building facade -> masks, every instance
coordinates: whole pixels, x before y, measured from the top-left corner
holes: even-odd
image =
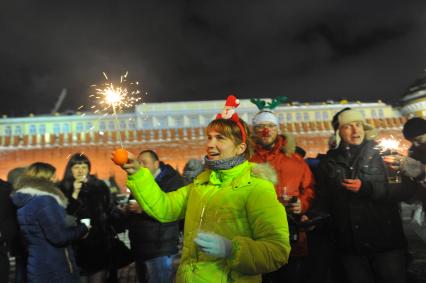
[[[200,158],[204,155],[205,137],[204,127],[223,109],[224,100],[203,101],[155,103],[137,105],[133,113],[119,114],[115,117],[108,115],[96,115],[84,113],[69,115],[36,116],[21,118],[11,118],[3,117],[0,121],[0,177],[4,179],[8,171],[16,167],[26,166],[35,161],[49,162],[57,167],[60,177],[70,155],[76,152],[85,152],[91,160],[93,172],[104,179],[114,175],[120,185],[124,185],[126,175],[110,161],[110,154],[113,149],[122,146],[135,154],[144,149],[152,149],[157,151],[161,159],[182,171],[187,160],[191,158]],[[280,121],[281,131],[295,133],[298,145],[307,150],[307,156],[314,156],[318,153],[326,153],[329,137],[332,133],[331,119],[335,113],[345,107],[350,107],[358,110],[366,117],[367,121],[377,127],[383,136],[390,135],[401,137],[402,126],[406,120],[404,113],[380,101],[373,103],[351,102],[329,102],[320,103],[289,103],[275,109]],[[238,111],[240,117],[249,123],[258,110],[248,99],[242,99]]]

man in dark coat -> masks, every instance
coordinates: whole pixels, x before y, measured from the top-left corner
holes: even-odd
[[[10,194],[12,190],[12,185],[6,181],[0,180],[0,282],[8,282],[9,274],[9,259],[8,254],[13,243],[14,239],[16,239],[18,235],[18,225],[16,215],[16,209],[14,206],[10,197]]]
[[[128,206],[129,214],[129,236],[132,249],[135,254],[136,269],[138,274],[139,282],[171,282],[173,274],[173,260],[178,252],[179,230],[179,222],[161,223],[144,213],[135,201],[131,199]],[[169,165],[159,161],[158,155],[153,150],[144,150],[138,155],[138,160],[142,165],[150,170],[160,188],[166,192],[173,191],[184,186],[183,180],[179,173]]]
[[[323,208],[328,210],[332,216],[335,240],[346,277],[348,282],[394,282],[402,283],[406,282],[406,266],[405,262],[406,248],[406,241],[401,222],[399,202],[410,198],[415,188],[415,184],[410,178],[402,177],[402,183],[393,183],[388,180],[388,172],[374,140],[375,136],[373,127],[365,122],[361,113],[347,108],[336,114],[333,120],[333,124],[336,134],[337,148],[329,151],[320,164],[319,185],[317,192]]]

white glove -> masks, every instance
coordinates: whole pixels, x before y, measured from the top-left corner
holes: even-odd
[[[232,241],[229,240],[217,234],[211,233],[200,232],[194,240],[194,241],[203,252],[209,255],[222,258],[226,258],[232,255]]]

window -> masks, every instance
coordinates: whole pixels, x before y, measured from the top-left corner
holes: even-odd
[[[86,131],[88,131],[93,130],[93,126],[92,122],[87,122],[86,125]]]
[[[378,112],[379,118],[384,118],[384,113],[383,109],[379,109]]]
[[[323,116],[323,120],[325,120],[326,121],[330,119],[329,117],[329,113],[326,111],[324,111],[322,115]]]
[[[286,117],[287,116],[286,118],[288,122],[291,122],[292,120],[292,113],[287,113]]]
[[[102,123],[101,121],[99,127],[100,131],[105,131],[106,129],[106,124],[103,120]]]
[[[371,112],[371,114],[373,118],[377,118],[377,114],[376,110],[373,109]]]
[[[121,130],[125,130],[126,128],[126,121],[125,120],[121,120],[120,123],[120,128]]]
[[[317,120],[317,121],[321,120],[321,114],[318,110],[316,113],[315,111],[315,120]]]
[[[129,128],[133,130],[136,129],[136,124],[134,120],[130,120],[129,123]]]
[[[184,126],[184,120],[183,116],[178,116],[176,117],[175,118],[175,128],[185,127]]]
[[[79,133],[83,131],[83,124],[81,123],[77,123],[76,127],[76,131]]]
[[[36,126],[34,125],[30,125],[29,130],[29,134],[31,135],[35,135],[36,133]]]
[[[11,127],[10,126],[6,126],[5,129],[5,134],[6,136],[10,136],[12,132]]]
[[[39,132],[38,130],[39,134],[44,135],[46,132],[46,127],[43,123],[42,125],[39,125]]]
[[[199,125],[199,121],[198,116],[191,116],[190,119],[190,126],[193,127],[198,127]]]
[[[296,121],[300,122],[302,119],[302,113],[300,112],[296,112]]]
[[[114,130],[115,129],[115,125],[114,121],[109,121],[108,124],[108,129],[110,130]]]
[[[304,112],[303,115],[303,120],[305,121],[309,121],[309,112]]]
[[[67,134],[68,133],[70,132],[70,125],[67,123],[63,125],[63,133]]]
[[[18,136],[22,135],[22,128],[19,124],[18,126],[16,126],[14,130],[14,134]]]
[[[53,127],[53,131],[55,135],[58,135],[60,132],[60,125],[58,124],[54,124]]]

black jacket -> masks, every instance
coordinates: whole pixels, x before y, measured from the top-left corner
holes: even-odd
[[[12,185],[7,182],[0,179],[0,249],[5,252],[10,250],[11,248],[15,248],[15,246],[19,240],[19,231],[16,213],[16,209],[10,197],[10,194],[12,190]]]
[[[317,197],[320,207],[330,213],[332,217],[335,239],[338,247],[342,252],[359,255],[364,255],[406,247],[406,242],[401,222],[399,202],[410,198],[415,189],[415,182],[404,176],[401,184],[391,184],[387,182],[388,172],[374,141],[364,141],[361,145],[350,149],[341,143],[340,147],[334,150],[330,150],[320,164]],[[362,182],[361,190],[356,194],[343,188],[340,184],[344,178],[354,179],[359,178]]]
[[[88,237],[78,241],[73,245],[75,252],[77,265],[83,270],[83,274],[85,275],[109,268],[109,262],[111,259],[111,247],[115,234],[111,224],[110,217],[112,206],[110,199],[110,193],[109,189],[105,183],[94,176],[89,176],[87,182],[83,184],[77,199],[72,198],[73,188],[72,184],[68,184],[61,182],[60,187],[67,198],[69,202],[67,209],[68,214],[75,216],[77,219],[90,218],[92,228],[90,229]]]
[[[147,260],[156,257],[175,254],[178,252],[179,222],[161,223],[147,215],[145,212],[141,214],[130,214],[128,224],[129,234],[132,250],[134,251],[136,260]],[[179,173],[170,166],[160,162],[160,166],[161,172],[155,179],[160,188],[165,192],[170,192],[184,186],[183,180]]]

